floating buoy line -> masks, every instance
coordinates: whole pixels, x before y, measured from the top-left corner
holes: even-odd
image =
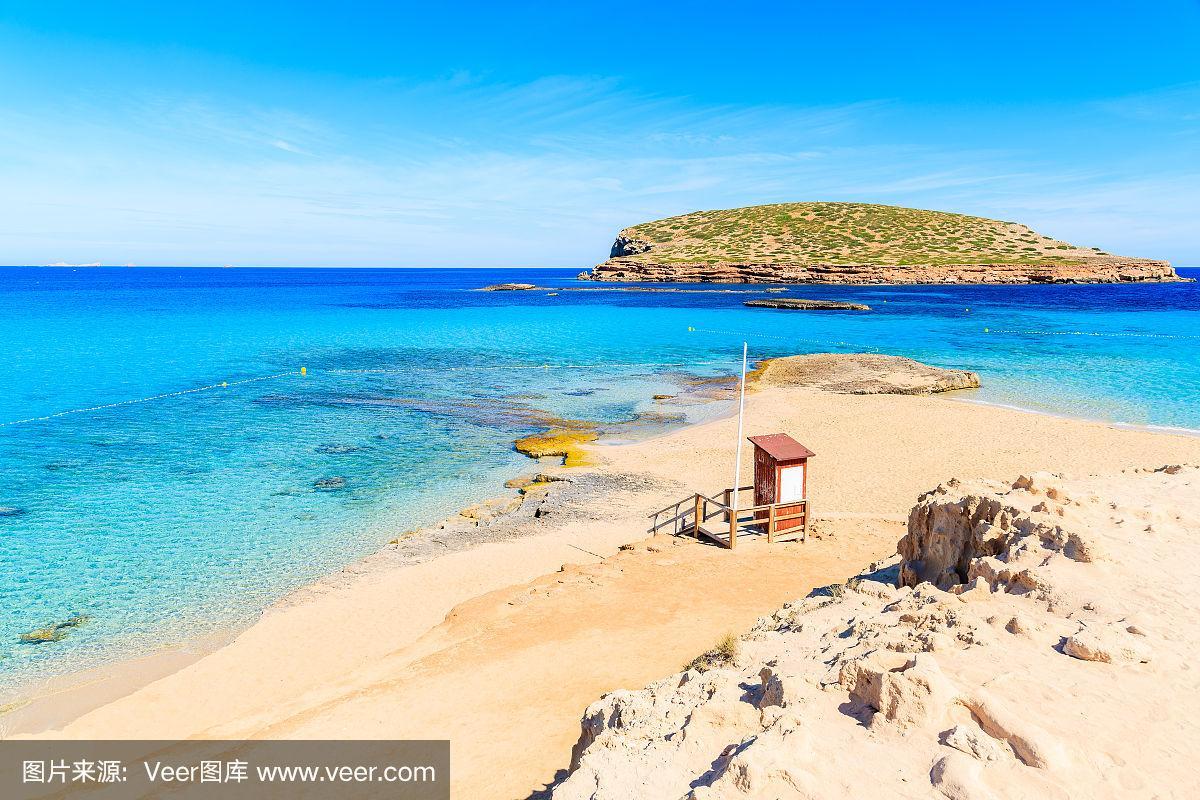
[[[611,367],[680,368],[699,366],[726,365],[731,363],[730,359],[671,362],[609,362],[587,363],[556,363],[477,366],[392,368],[340,369],[321,370],[319,374],[402,374],[416,372],[450,372],[500,369],[509,370],[589,369]]]
[[[254,383],[290,377],[308,377],[310,373],[305,365],[294,370],[236,380],[215,382],[210,384],[143,397],[72,409],[0,423],[0,428],[29,423],[48,421],[76,414],[95,412]],[[731,360],[718,360],[663,362],[548,363],[507,365],[501,368],[509,370],[593,369],[611,367],[640,368],[684,368],[702,366],[729,365]],[[313,376],[334,375],[408,374],[416,372],[459,372],[497,369],[497,366],[460,366],[456,367],[426,367],[359,369],[333,369],[316,371]]]
[[[857,343],[839,340],[800,337],[796,336],[761,333],[755,332],[737,331],[689,327],[687,331],[692,332],[726,335],[738,337],[764,338],[790,342],[799,342],[857,348],[863,351],[877,353],[882,351],[878,348]]]
[[[1192,340],[1200,339],[1200,335],[1127,332],[1064,331],[1029,330],[1011,329],[996,329],[984,328],[982,332],[992,334],[1029,335],[1040,336],[1070,336],[1116,338],[1186,339]]]
[[[296,370],[286,372],[231,381],[222,381],[217,383],[145,397],[120,401],[88,407],[66,410],[44,415],[0,423],[0,428],[24,423],[44,421],[75,414],[99,411],[119,407],[144,403],[222,388],[275,379],[288,376],[302,374]]]
[[[732,362],[728,359],[699,361],[556,363],[474,366],[379,368],[317,370],[314,375],[365,375],[410,374],[416,372],[461,372],[497,369],[512,370],[592,369],[617,367],[626,368],[687,368],[728,365]],[[0,427],[47,421],[72,415],[100,411],[288,377],[307,377],[310,373],[305,365],[297,369],[272,374],[215,383],[143,397],[72,409],[0,423]],[[826,345],[855,349],[863,352],[882,353],[880,348],[848,341],[754,332],[704,328],[689,326],[687,332],[769,339],[786,342]],[[981,333],[1038,336],[1058,336],[1144,338],[1175,340],[1198,340],[1200,335],[1174,334],[996,329],[984,327]]]
[[[1138,338],[1186,340],[1200,340],[1200,334],[1171,334],[1140,332],[1066,331],[1044,330],[1006,329],[985,327],[980,330],[984,334],[997,334],[1043,336],[1070,336],[1112,338]],[[795,342],[803,342],[835,345],[859,348],[869,352],[881,352],[879,348],[852,342],[826,339],[818,339],[754,332],[722,330],[688,327],[689,331],[745,337],[767,338]]]

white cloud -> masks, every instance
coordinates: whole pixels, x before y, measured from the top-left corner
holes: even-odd
[[[806,199],[841,199],[916,205],[1017,219],[1079,243],[1153,256],[1200,253],[1186,210],[1198,208],[1195,159],[1176,164],[1177,173],[1108,159],[1097,165],[1031,142],[994,141],[983,124],[971,138],[934,137],[912,121],[928,112],[878,102],[819,108],[699,106],[684,99],[638,94],[609,79],[550,77],[522,85],[492,85],[468,74],[428,84],[377,83],[297,109],[204,96],[68,98],[37,114],[0,109],[0,182],[10,189],[0,199],[6,232],[0,235],[0,261],[39,263],[55,260],[155,263],[393,265],[586,265],[605,257],[614,231],[634,222],[698,209]]]
[[[1144,92],[1098,102],[1095,106],[1109,113],[1131,119],[1161,123],[1165,122],[1190,123],[1200,122],[1200,83],[1189,83],[1148,92]]]
[[[308,152],[286,141],[279,139],[270,142],[271,146],[289,153],[302,154],[306,154]]]

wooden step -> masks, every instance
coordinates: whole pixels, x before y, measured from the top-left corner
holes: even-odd
[[[719,527],[712,526],[711,524],[705,524],[700,526],[700,533],[704,536],[726,547],[729,547],[730,538],[728,525],[723,524]],[[753,537],[765,536],[765,530],[760,530],[757,526],[753,527],[743,525],[738,528],[738,537],[755,536]]]
[[[730,539],[728,528],[720,529],[714,529],[709,526],[701,525],[699,528],[699,533],[725,547],[729,547]]]

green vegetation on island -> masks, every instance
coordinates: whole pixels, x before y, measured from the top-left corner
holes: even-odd
[[[883,205],[839,202],[802,202],[696,212],[635,225],[619,232],[608,260],[580,277],[600,281],[666,282],[894,284],[915,283],[1064,283],[1181,281],[1167,261],[1116,256],[1094,247],[1082,247],[1041,234],[1022,224],[962,214]]]
[[[989,263],[1078,263],[1097,255],[1108,255],[1097,248],[1086,249],[1036,233],[1025,225],[960,214],[872,204],[829,202],[803,202],[698,212],[636,225],[621,232],[625,238],[648,243],[657,263],[717,263],[735,261],[807,263],[864,263],[885,265]]]

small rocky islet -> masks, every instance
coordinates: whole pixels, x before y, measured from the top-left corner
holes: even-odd
[[[857,311],[867,311],[871,310],[869,305],[848,302],[794,298],[770,298],[744,301],[743,305],[754,308],[762,308],[782,310],[815,310],[834,311],[838,310]]]
[[[527,291],[541,288],[544,289],[544,287],[539,287],[534,284],[522,283],[502,283],[500,284],[495,284],[480,288],[479,291],[492,292],[515,291]]]

